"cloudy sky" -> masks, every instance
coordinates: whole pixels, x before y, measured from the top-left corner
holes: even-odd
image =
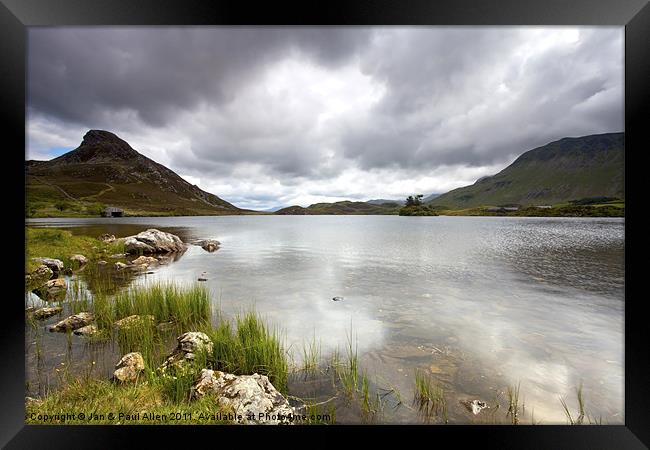
[[[349,199],[401,198],[413,193],[440,193],[474,182],[477,178],[498,172],[525,151],[563,137],[623,131],[624,28],[414,27],[361,28],[259,27],[131,27],[37,28],[29,28],[28,67],[27,159],[50,159],[77,147],[88,128],[113,131],[140,152],[170,168],[189,181],[241,207],[257,209]]]

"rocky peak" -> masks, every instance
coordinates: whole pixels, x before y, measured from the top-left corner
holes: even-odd
[[[122,160],[133,160],[142,156],[126,142],[113,133],[102,130],[89,130],[84,136],[82,143],[78,148],[51,161],[56,164],[83,163],[101,163]]]
[[[103,143],[116,143],[120,144],[129,145],[127,143],[114,134],[110,132],[103,130],[90,130],[83,136],[82,146],[87,145],[95,145]]]

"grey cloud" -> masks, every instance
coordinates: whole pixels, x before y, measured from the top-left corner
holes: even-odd
[[[562,137],[623,130],[623,32],[617,28],[580,28],[580,40],[541,48],[541,37],[533,38],[527,28],[448,27],[364,28],[301,27],[77,28],[31,28],[29,32],[28,73],[28,110],[31,118],[38,118],[39,131],[33,140],[42,139],[48,130],[104,128],[147,142],[151,158],[164,152],[166,162],[177,172],[203,179],[218,180],[251,173],[250,185],[277,182],[285,189],[298,189],[310,181],[334,179],[350,168],[363,170],[372,179],[374,169],[394,169],[397,173],[426,174],[443,165],[476,168],[505,164],[520,152]],[[286,74],[287,84],[271,94],[267,78],[283,60],[317,68],[317,74],[335,74],[331,82],[353,87],[342,100],[344,106],[360,104],[363,95],[347,77],[355,73],[383,93],[368,109],[320,120],[322,105],[308,96],[323,81]],[[241,195],[251,203],[269,201],[256,190]],[[327,192],[319,191],[313,195],[347,196],[329,184]],[[306,100],[297,107],[290,103],[303,94]],[[34,142],[40,153],[44,143]]]

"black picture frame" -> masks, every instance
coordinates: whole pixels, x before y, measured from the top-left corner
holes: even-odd
[[[116,445],[125,446],[145,438],[149,447],[156,441],[170,445],[171,439],[188,434],[188,427],[144,426],[25,426],[24,421],[24,314],[22,309],[19,279],[23,277],[21,262],[14,256],[24,254],[24,245],[17,236],[24,236],[24,161],[18,149],[25,146],[26,28],[31,26],[82,25],[403,25],[610,25],[625,26],[625,82],[626,212],[640,218],[640,191],[631,188],[633,170],[643,170],[639,159],[647,149],[647,125],[650,73],[650,7],[647,0],[590,0],[502,1],[460,0],[441,2],[414,0],[402,2],[383,0],[308,2],[284,7],[270,2],[253,5],[243,1],[95,0],[0,0],[0,103],[4,158],[10,166],[3,178],[6,208],[8,259],[10,263],[5,275],[10,289],[5,296],[4,319],[0,327],[3,343],[1,347],[0,396],[3,405],[0,444],[8,448],[107,447]],[[336,445],[341,432],[364,431],[381,440],[391,435],[410,443],[415,433],[433,445],[445,438],[462,445],[509,448],[647,448],[650,442],[648,329],[643,312],[644,296],[631,295],[640,284],[638,272],[643,269],[632,263],[632,252],[640,250],[628,217],[625,222],[626,247],[625,364],[625,426],[451,426],[303,427],[267,428],[227,427],[191,427],[190,441],[200,438],[214,440],[214,445],[224,445],[223,436],[236,433],[241,445],[249,445],[251,437],[266,439],[269,444],[298,445],[312,432],[327,433],[329,442]],[[22,191],[16,188],[16,183],[23,183]]]

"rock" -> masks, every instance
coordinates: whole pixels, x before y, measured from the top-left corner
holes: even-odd
[[[64,266],[63,262],[61,260],[49,258],[37,257],[32,260],[34,260],[46,266],[53,272],[53,276],[57,276],[63,270]]]
[[[80,266],[82,266],[88,263],[88,259],[84,256],[79,254],[75,254],[70,257],[70,261],[79,265]]]
[[[292,417],[295,411],[284,396],[271,384],[267,376],[257,374],[240,376],[208,369],[203,369],[198,379],[191,389],[191,399],[198,399],[206,395],[215,395],[219,405],[232,409],[237,416],[241,416],[240,424],[293,424]]]
[[[29,396],[26,396],[25,399],[25,404],[28,405],[32,404],[36,404],[40,403],[40,400]]]
[[[479,414],[481,410],[488,408],[490,407],[488,406],[487,406],[486,402],[475,399],[476,400],[468,401],[462,401],[461,403],[471,412],[475,415]]]
[[[35,270],[26,276],[26,286],[40,287],[41,286],[51,279],[54,273],[48,266],[43,264],[38,266]]]
[[[147,266],[158,263],[158,259],[148,256],[139,256],[139,257],[131,261],[132,266],[133,265],[142,265],[146,267]]]
[[[36,310],[30,313],[32,317],[37,320],[43,320],[58,314],[62,312],[63,308],[61,307],[43,307]]]
[[[178,236],[155,229],[149,229],[135,235],[127,237],[124,241],[125,251],[132,254],[145,253],[143,254],[160,253],[164,253],[179,252],[185,250],[185,245]]]
[[[114,254],[107,256],[112,259],[117,259],[124,258],[128,255],[126,254]]]
[[[332,300],[335,301],[343,301],[344,299],[343,297],[337,296],[335,297],[333,297]]]
[[[96,326],[97,325],[92,324],[77,329],[72,332],[76,335],[85,336],[92,336],[96,334],[98,330]]]
[[[60,300],[64,298],[67,290],[67,285],[65,280],[61,278],[50,280],[43,285],[32,291],[42,299],[47,301]]]
[[[125,354],[116,365],[116,369],[113,374],[114,379],[121,382],[135,382],[137,379],[139,374],[144,370],[145,366],[141,353],[136,352]]]
[[[121,262],[116,262],[114,265],[114,266],[116,270],[121,270],[130,267],[129,265]]]
[[[154,315],[132,315],[127,317],[126,317],[116,321],[114,324],[118,329],[123,329],[128,328],[134,325],[138,325],[142,324],[143,325],[148,321],[152,326],[155,320]]]
[[[101,266],[108,264],[106,261],[102,260],[101,260],[96,263]]]
[[[73,331],[80,328],[84,327],[94,321],[94,314],[87,312],[81,312],[71,316],[61,321],[56,324],[49,327],[49,331],[54,332],[58,332]]]
[[[73,274],[73,272],[71,268],[67,267],[65,268],[64,268],[62,273],[69,276]]]
[[[200,278],[199,276],[198,281],[208,281],[207,278],[201,277]]]
[[[177,337],[178,345],[170,355],[166,358],[161,367],[163,371],[171,367],[178,367],[189,360],[194,360],[197,353],[201,351],[211,353],[213,348],[213,344],[210,338],[203,332],[187,332]]]
[[[109,234],[106,233],[106,234],[99,235],[97,239],[101,241],[106,243],[110,243],[116,240],[116,239],[115,235]]]
[[[206,239],[204,240],[198,240],[193,242],[193,244],[200,246],[205,250],[209,252],[213,252],[220,248],[221,243],[219,241],[212,239]]]

